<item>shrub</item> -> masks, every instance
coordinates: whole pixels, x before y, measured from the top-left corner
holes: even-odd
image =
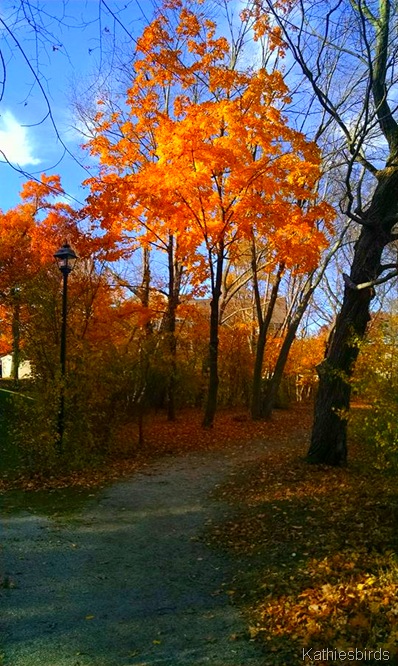
[[[398,395],[395,393],[391,395],[385,393],[374,399],[372,407],[355,414],[351,420],[350,425],[350,431],[352,436],[361,443],[364,443],[374,451],[374,462],[376,466],[382,469],[391,468],[398,468],[398,425],[397,421],[398,399]]]
[[[138,441],[121,441],[119,437],[120,426],[136,419],[138,410],[143,403],[143,392],[146,387],[142,369],[136,359],[109,349],[105,355],[103,350],[97,353],[91,348],[74,359],[64,385],[64,434],[61,449],[58,434],[61,388],[60,379],[36,375],[29,388],[29,400],[21,396],[15,401],[14,415],[11,435],[15,446],[20,450],[24,467],[33,472],[60,469],[76,469],[94,465],[108,456],[119,456],[134,452]]]

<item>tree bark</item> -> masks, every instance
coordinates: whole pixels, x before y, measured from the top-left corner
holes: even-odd
[[[150,300],[151,273],[150,260],[150,251],[148,247],[144,247],[143,250],[142,281],[139,296],[143,307],[149,310]],[[149,316],[148,317],[145,325],[146,335],[150,336],[152,332],[152,323]]]
[[[216,264],[216,269],[212,287],[212,299],[210,305],[210,321],[209,344],[209,376],[207,397],[204,415],[202,423],[203,427],[212,428],[217,407],[217,402],[219,381],[218,368],[219,326],[220,312],[219,314],[222,282],[223,258],[223,247],[221,247],[218,253]]]
[[[347,460],[347,418],[350,405],[351,379],[360,344],[364,337],[370,317],[370,303],[374,293],[373,286],[357,290],[355,286],[376,280],[380,274],[382,252],[391,239],[391,230],[395,223],[394,219],[398,208],[398,167],[389,167],[378,173],[378,183],[365,219],[360,236],[356,244],[349,283],[345,287],[343,302],[325,358],[318,370],[320,380],[315,403],[314,421],[311,444],[307,456],[308,462],[335,465],[344,465]]]
[[[169,369],[167,387],[167,417],[168,421],[174,421],[176,417],[176,406],[177,368],[177,351],[176,328],[176,313],[179,301],[182,270],[175,258],[174,236],[170,235],[169,239],[168,254],[169,273],[168,306],[166,320],[167,349],[169,356]]]
[[[278,391],[283,375],[284,370],[290,351],[291,347],[296,335],[297,330],[303,315],[306,307],[304,307],[301,314],[297,315],[293,320],[288,328],[287,333],[282,344],[272,376],[269,380],[265,394],[263,404],[263,416],[265,419],[269,419],[275,404]]]
[[[278,391],[289,355],[291,347],[295,339],[298,328],[314,293],[322,278],[331,259],[337,250],[346,231],[343,231],[339,240],[337,241],[323,261],[323,266],[315,278],[314,273],[309,276],[302,293],[301,300],[289,325],[277,359],[273,373],[268,383],[263,404],[263,414],[265,419],[270,418],[276,399]]]
[[[259,331],[256,346],[256,353],[253,373],[252,392],[251,414],[252,420],[259,420],[264,417],[263,408],[262,378],[264,354],[268,331],[274,310],[278,294],[280,284],[284,270],[284,264],[280,264],[272,290],[265,317],[263,316],[262,311],[258,312],[258,319]],[[254,286],[256,294],[256,301],[259,301],[258,286],[258,282],[256,278],[254,280]]]

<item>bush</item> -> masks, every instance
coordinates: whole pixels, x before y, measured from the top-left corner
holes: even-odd
[[[59,394],[59,389],[53,385],[32,381],[28,385],[24,385],[19,395],[14,397],[12,411],[10,415],[9,438],[13,447],[18,453],[20,466],[26,471],[34,472],[40,469],[45,472],[51,470],[56,464],[56,452],[55,444],[57,437],[57,419],[59,403],[56,398]]]
[[[95,465],[109,456],[119,456],[133,453],[137,446],[137,441],[122,441],[119,436],[120,426],[137,419],[137,413],[143,404],[145,381],[142,368],[135,358],[109,351],[107,355],[89,350],[74,361],[64,384],[64,434],[61,448],[58,433],[61,389],[60,378],[37,377],[30,383],[29,400],[21,396],[15,402],[14,416],[11,432],[13,443],[21,452],[23,466],[32,472],[58,469],[71,470]]]
[[[368,337],[361,345],[360,352],[356,366],[353,382],[353,396],[365,404],[366,408],[362,410],[357,418],[354,413],[350,426],[352,435],[357,439],[373,448],[375,464],[383,468],[398,467],[398,425],[397,421],[398,399],[398,367],[397,344],[397,318],[395,314],[383,312],[373,318],[371,323]]]
[[[398,424],[397,420],[398,402],[398,394],[389,395],[385,393],[373,401],[372,408],[362,410],[353,416],[350,423],[350,432],[353,438],[373,449],[375,466],[381,469],[386,469],[391,468],[398,469]]]

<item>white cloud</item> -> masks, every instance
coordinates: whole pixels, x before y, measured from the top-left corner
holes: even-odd
[[[28,128],[21,126],[13,114],[9,111],[6,111],[0,115],[0,159],[3,157],[2,152],[8,161],[22,167],[29,165],[36,165],[42,161],[33,155],[33,146],[28,132]]]

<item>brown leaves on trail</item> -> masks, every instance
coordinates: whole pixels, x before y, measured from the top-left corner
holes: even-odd
[[[251,620],[250,635],[264,643],[268,655],[272,652],[272,658],[263,662],[273,666],[301,662],[303,648],[373,649],[382,648],[389,651],[391,662],[398,654],[398,569],[396,525],[398,513],[398,494],[396,488],[396,477],[384,475],[373,467],[365,452],[351,445],[352,459],[347,470],[310,466],[298,457],[304,453],[293,437],[289,445],[265,450],[263,458],[219,489],[220,496],[234,506],[235,518],[216,528],[211,536],[218,547],[223,547],[239,556],[240,570],[234,581],[236,592],[234,599],[245,606]],[[321,664],[337,663],[330,660],[316,660]]]
[[[0,478],[0,493],[15,489],[21,489],[27,491],[33,491],[45,489],[59,489],[71,487],[82,488],[93,488],[102,486],[130,475],[145,466],[147,463],[144,458],[136,457],[134,459],[118,461],[109,461],[102,467],[60,473],[55,472],[51,474],[37,472],[36,474],[24,475],[23,473],[15,478]]]
[[[338,644],[341,649],[359,646],[371,648],[382,644],[386,649],[395,650],[398,633],[397,602],[398,582],[396,574],[393,581],[385,581],[378,570],[373,575],[366,572],[366,568],[374,569],[374,557],[365,556],[360,558],[355,551],[346,550],[341,553],[319,561],[315,559],[311,561],[308,571],[314,575],[311,586],[299,592],[294,588],[303,580],[299,572],[296,579],[291,584],[291,592],[276,599],[272,597],[261,604],[259,608],[260,627],[264,627],[267,633],[267,640],[277,637],[290,637],[303,646],[315,646],[320,648]],[[379,555],[378,566],[388,563]],[[335,583],[325,583],[331,573]],[[397,563],[390,563],[395,568]]]
[[[202,413],[198,409],[184,410],[174,422],[168,422],[164,414],[147,415],[144,425],[144,442],[142,446],[138,446],[138,427],[136,423],[129,424],[121,429],[119,435],[120,442],[113,448],[123,452],[124,458],[117,460],[107,459],[102,466],[78,471],[58,473],[40,473],[27,477],[22,474],[19,478],[14,479],[0,478],[0,493],[12,488],[21,488],[27,490],[34,490],[47,488],[84,487],[89,488],[106,484],[132,474],[158,457],[167,454],[179,454],[190,451],[214,450],[236,446],[243,447],[253,440],[270,441],[278,445],[289,444],[297,437],[297,421],[303,429],[310,421],[310,415],[305,409],[297,408],[296,410],[276,412],[271,421],[252,422],[246,413],[226,410],[219,413],[212,429],[203,429],[201,425]]]
[[[163,416],[148,422],[145,428],[145,447],[161,453],[174,453],[193,450],[207,450],[239,445],[244,446],[250,442],[257,440],[270,441],[279,445],[288,444],[297,436],[297,427],[298,421],[302,430],[311,423],[311,417],[307,410],[298,408],[294,410],[275,411],[271,421],[251,421],[247,414],[230,410],[221,411],[217,414],[213,427],[209,429],[202,428],[202,413],[198,410],[185,410],[174,423],[165,421]]]

